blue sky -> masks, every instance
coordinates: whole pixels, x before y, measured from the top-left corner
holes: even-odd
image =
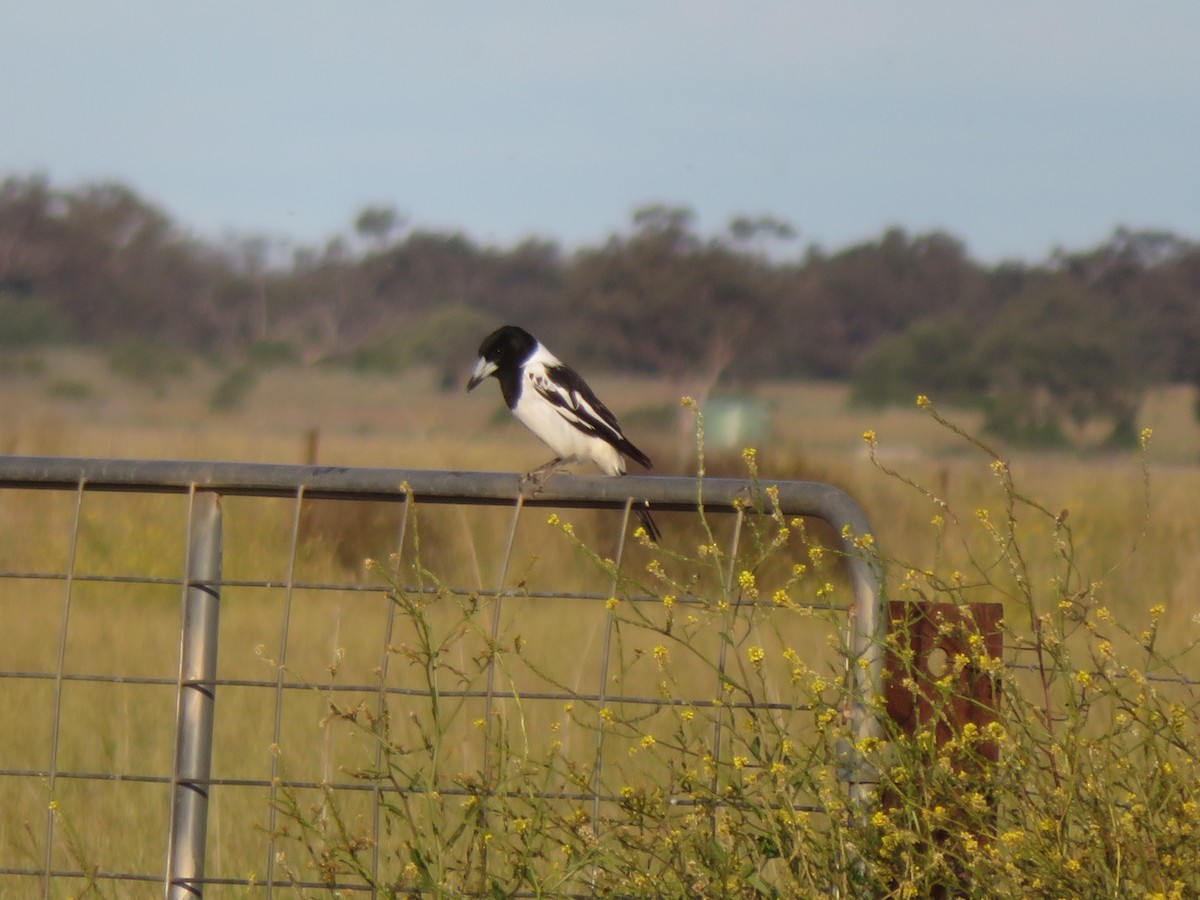
[[[393,204],[423,226],[460,229],[486,243],[510,244],[530,234],[557,239],[570,248],[627,229],[633,208],[654,201],[692,206],[702,232],[717,232],[736,213],[773,213],[800,229],[799,247],[815,241],[830,249],[875,236],[888,225],[951,231],[981,260],[1042,259],[1055,247],[1092,247],[1118,226],[1165,228],[1197,240],[1200,230],[1200,2],[1180,0],[1138,4],[1105,0],[862,3],[678,0],[623,2],[281,2],[9,2],[0,8],[6,50],[0,56],[0,174],[47,173],[59,186],[108,177],[128,183],[200,237],[255,233],[312,244],[348,228],[365,204]]]

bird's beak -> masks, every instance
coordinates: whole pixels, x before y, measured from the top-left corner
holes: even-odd
[[[482,357],[478,361],[474,370],[467,384],[466,390],[469,392],[479,385],[484,379],[494,373],[497,369],[496,364]]]

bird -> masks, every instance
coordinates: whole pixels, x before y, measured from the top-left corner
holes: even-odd
[[[613,413],[602,403],[580,375],[556,357],[531,334],[519,326],[506,325],[489,334],[479,346],[479,358],[467,383],[467,392],[471,391],[491,375],[498,380],[504,401],[513,415],[556,454],[555,458],[527,474],[522,480],[537,482],[560,466],[573,462],[591,461],[607,476],[625,475],[627,457],[647,469],[653,467],[650,458],[626,437]],[[649,538],[657,543],[661,534],[649,511],[647,503],[634,508]]]

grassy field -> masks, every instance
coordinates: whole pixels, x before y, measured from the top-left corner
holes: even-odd
[[[197,359],[189,375],[154,387],[118,379],[100,356],[64,351],[9,363],[0,381],[0,452],[9,454],[304,462],[314,454],[322,464],[521,471],[544,461],[548,453],[507,416],[492,385],[472,394],[438,391],[426,372],[388,378],[289,368],[266,370],[235,412],[212,412],[209,401],[224,374]],[[762,479],[824,479],[847,489],[866,509],[884,553],[904,568],[970,572],[990,552],[975,511],[1001,516],[1007,498],[983,455],[918,409],[875,411],[848,408],[842,386],[778,384],[755,389],[753,398],[770,412],[770,431],[757,442]],[[1019,491],[1053,511],[1067,510],[1080,582],[1099,581],[1112,613],[1135,630],[1158,603],[1164,643],[1184,648],[1197,636],[1194,586],[1200,573],[1200,434],[1189,389],[1167,389],[1149,396],[1140,425],[1153,429],[1148,495],[1136,455],[1013,454],[1008,458]],[[317,586],[294,591],[287,634],[282,634],[284,592],[276,586],[227,587],[222,602],[221,678],[273,682],[284,653],[288,681],[344,684],[343,705],[374,704],[381,660],[390,655],[389,685],[422,687],[412,638],[396,634],[389,655],[382,642],[391,608],[383,592],[353,589],[379,577],[363,570],[364,557],[385,558],[399,526],[399,509],[328,503],[312,514],[294,560],[294,581]],[[496,618],[504,645],[526,647],[506,674],[507,686],[525,694],[554,681],[573,693],[654,691],[654,633],[627,629],[606,682],[600,682],[606,612],[609,578],[540,516],[522,521],[506,582],[531,592],[565,590],[584,597],[554,603],[519,597],[507,602]],[[272,771],[298,781],[323,782],[372,763],[375,744],[360,730],[330,727],[328,697],[304,689],[285,693],[277,741],[275,691],[251,684],[221,687],[213,775],[228,780],[269,778]],[[81,580],[72,588],[64,671],[174,681],[177,666],[179,587]],[[59,771],[164,776],[170,771],[174,684],[68,682],[63,690],[57,763]],[[168,789],[161,781],[58,779],[54,788],[54,868],[155,873],[164,860]],[[186,498],[91,494],[82,505],[74,573],[177,578],[182,566]],[[420,512],[422,561],[453,586],[487,593],[498,587],[509,511],[442,509]],[[595,386],[664,475],[695,472],[693,421],[677,402],[691,385],[600,378]],[[312,878],[299,852],[269,863],[269,789],[231,786],[214,790],[208,874],[229,879],[265,878],[268,864]],[[0,672],[54,673],[64,627],[62,581],[9,577],[0,592]],[[9,491],[0,494],[0,572],[59,573],[67,571],[75,496]],[[225,505],[226,579],[280,584],[288,578],[292,501],[231,498]],[[0,718],[14,724],[0,740],[0,770],[43,771],[52,751],[54,681],[10,678],[0,693]],[[0,868],[41,868],[50,795],[44,777],[0,775]],[[452,647],[453,669],[437,674],[443,689],[480,684],[491,614],[460,598],[428,612],[430,628]],[[590,759],[595,733],[557,701],[528,700],[514,717],[534,746],[565,741],[567,758]],[[791,646],[818,668],[834,666],[824,622],[800,636],[767,616],[739,637],[776,660]],[[1060,566],[1058,539],[1046,519],[1022,512],[1032,573],[1046,582]],[[617,740],[605,750],[613,787],[664,764]],[[478,768],[485,744],[460,727],[440,753],[449,771]],[[691,516],[673,514],[662,518],[668,545],[692,554],[704,539]],[[877,434],[879,461],[927,487],[958,516],[871,463],[862,436],[868,428]],[[52,895],[129,896],[124,886],[62,878]],[[738,445],[708,449],[709,472],[740,476],[746,469]],[[588,543],[611,541],[611,518],[581,513],[570,517]],[[676,683],[701,696],[716,689],[708,666],[676,669]],[[695,648],[705,656],[719,654],[711,610],[697,614]],[[0,898],[32,896],[37,880],[0,874]],[[626,565],[641,577],[656,551],[631,545]],[[482,719],[481,703],[467,700],[452,710],[459,725]],[[252,888],[210,887],[209,896],[258,896]],[[369,820],[365,793],[349,809]],[[967,599],[995,599],[982,583]],[[979,418],[951,415],[970,431]]]

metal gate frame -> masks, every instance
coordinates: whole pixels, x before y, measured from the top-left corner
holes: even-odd
[[[171,818],[163,888],[170,899],[202,896],[217,672],[218,623],[222,561],[221,496],[288,497],[307,499],[378,500],[528,507],[625,509],[627,514],[635,498],[663,510],[732,512],[754,499],[765,483],[771,485],[782,515],[819,518],[833,527],[849,569],[854,601],[849,614],[848,717],[856,742],[882,734],[876,714],[882,687],[886,627],[884,577],[878,554],[859,539],[873,533],[863,510],[848,494],[826,483],[762,480],[758,485],[744,479],[646,476],[577,476],[550,478],[535,496],[522,495],[520,477],[511,473],[340,467],[188,461],[26,457],[0,457],[0,488],[93,491],[188,494],[189,520],[181,619],[175,746],[170,784]],[[844,774],[852,800],[865,803],[876,783],[872,772],[851,749]]]

